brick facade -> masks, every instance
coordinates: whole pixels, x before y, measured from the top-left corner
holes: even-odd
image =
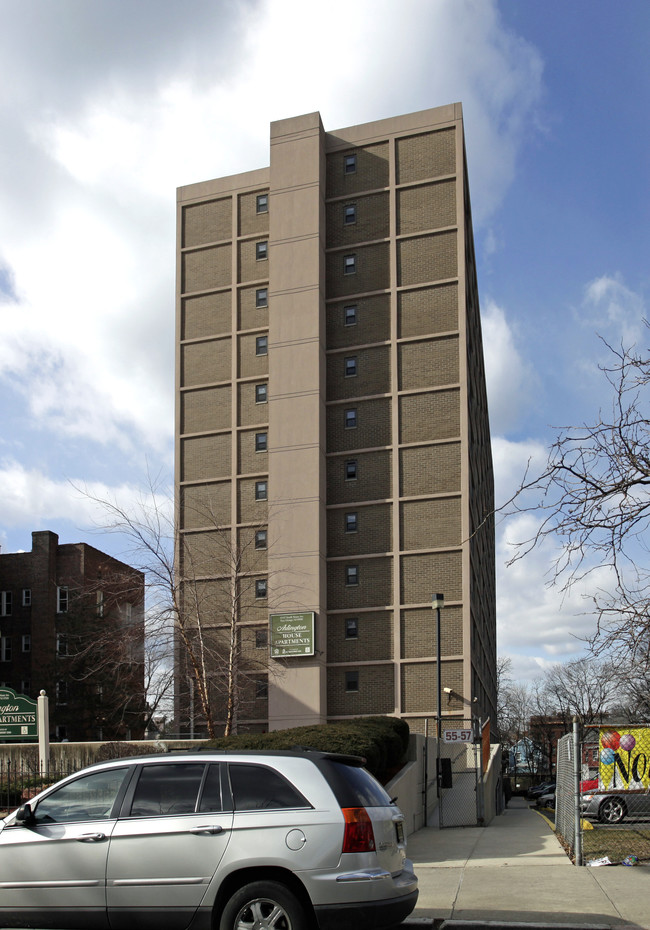
[[[268,701],[263,681],[246,685],[246,727],[285,725],[371,713],[399,713],[420,731],[423,718],[435,714],[436,649],[431,594],[444,591],[442,650],[444,683],[469,700],[477,696],[480,714],[494,714],[495,662],[494,530],[490,518],[493,484],[478,301],[460,106],[452,106],[326,134],[316,113],[272,125],[270,168],[179,189],[179,390],[177,446],[181,530],[203,529],[191,543],[198,559],[210,535],[199,514],[209,511],[236,534],[241,547],[254,549],[257,529],[266,532],[253,576],[267,578],[268,599],[243,611],[242,648],[254,668],[259,649],[259,617],[269,610],[315,611],[318,648],[313,658],[287,660],[288,673],[268,681]],[[463,710],[462,701],[442,708],[452,718]],[[266,435],[267,451],[259,451],[260,433]]]

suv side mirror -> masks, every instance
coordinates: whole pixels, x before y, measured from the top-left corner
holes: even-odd
[[[15,822],[24,826],[32,826],[35,822],[35,816],[29,803],[26,803],[20,807],[16,813]]]

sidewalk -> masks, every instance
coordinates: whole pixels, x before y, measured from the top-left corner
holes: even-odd
[[[535,924],[555,928],[574,926],[585,928],[634,926],[650,930],[650,864],[635,866],[574,867],[564,851],[547,821],[522,798],[514,797],[503,814],[495,818],[488,827],[451,828],[443,829],[424,827],[407,838],[407,854],[414,862],[420,890],[418,904],[407,923],[438,927],[461,928],[463,921],[481,923],[492,921],[491,930],[495,930],[503,924],[512,930],[513,926]]]

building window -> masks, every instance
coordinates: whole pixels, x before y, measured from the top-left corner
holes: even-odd
[[[344,307],[344,325],[349,326],[356,325],[357,321],[357,305],[349,305]]]
[[[265,335],[256,337],[256,356],[264,356],[268,354],[268,336]]]
[[[255,499],[259,501],[263,501],[267,500],[267,481],[256,481],[255,486]]]
[[[358,526],[357,512],[349,512],[345,514],[345,533],[353,533],[357,532]]]
[[[104,613],[104,591],[98,591],[96,596],[97,608],[97,616],[103,619]]]
[[[359,674],[357,670],[347,671],[346,670],[345,677],[346,692],[359,692]]]
[[[12,658],[12,642],[11,637],[4,636],[0,638],[0,662],[10,662]]]
[[[57,613],[64,613],[68,611],[69,598],[68,597],[68,586],[57,586]]]
[[[259,214],[268,212],[268,194],[257,194],[256,201],[256,213]]]
[[[255,452],[267,452],[267,432],[260,432],[255,434]]]
[[[68,687],[66,681],[56,681],[56,704],[66,704],[68,696]]]
[[[256,404],[266,404],[268,397],[268,387],[266,383],[255,384],[255,400]]]
[[[256,289],[256,308],[266,308],[268,305],[268,289],[265,287]]]
[[[351,274],[355,274],[357,270],[356,263],[356,254],[350,254],[344,256],[344,274],[348,275]]]
[[[256,260],[259,261],[267,260],[268,256],[268,241],[260,241],[256,243]]]
[[[22,590],[22,607],[31,607],[31,589],[27,588]]]
[[[11,616],[12,612],[12,591],[2,591],[0,595],[0,616]]]
[[[355,173],[357,169],[357,158],[356,154],[350,154],[344,156],[344,174],[350,174]]]
[[[355,224],[357,219],[356,208],[356,204],[349,204],[344,206],[344,224],[347,225]]]
[[[358,618],[354,617],[350,617],[345,619],[345,639],[358,639]]]
[[[347,565],[345,569],[345,580],[346,586],[358,586],[359,582],[359,571],[357,565]]]
[[[22,636],[22,652],[27,653],[31,651],[31,634],[26,634]]]
[[[356,480],[357,476],[357,472],[358,468],[356,459],[352,459],[345,462],[345,480]]]
[[[257,579],[255,582],[255,599],[262,599],[267,597],[267,583],[266,579]]]
[[[21,680],[21,692],[28,695],[31,690],[31,680]]]
[[[56,651],[57,655],[62,656],[68,656],[68,642],[66,634],[58,633],[56,639]]]
[[[349,408],[345,410],[344,420],[345,424],[345,429],[353,429],[357,427],[357,412],[356,408]]]
[[[255,549],[261,550],[265,550],[267,547],[267,530],[257,530],[255,534]]]
[[[268,630],[264,629],[265,630],[256,630],[255,635],[255,647],[259,649],[266,648],[268,645]]]
[[[357,359],[356,355],[351,357],[346,357],[344,360],[344,373],[346,378],[351,377],[355,377],[357,374]]]
[[[255,700],[266,700],[268,697],[268,681],[265,679],[259,679],[255,681]]]

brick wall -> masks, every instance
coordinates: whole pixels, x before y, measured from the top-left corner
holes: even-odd
[[[449,283],[435,286],[403,291],[398,294],[398,330],[400,338],[453,331],[458,329],[458,287],[456,283]]]
[[[327,515],[327,555],[331,557],[360,554],[381,553],[390,551],[392,547],[391,534],[392,530],[391,509],[390,503],[348,508],[329,509]],[[346,513],[355,512],[357,516],[357,532],[346,532]]]
[[[444,592],[446,601],[462,601],[462,557],[460,551],[421,554],[401,556],[402,580],[402,595],[401,599],[403,604],[419,604],[430,603],[432,595],[436,591]]]
[[[400,442],[404,443],[420,441],[426,438],[432,440],[454,438],[460,435],[460,392],[456,389],[450,389],[433,392],[427,392],[402,396],[400,400]]]
[[[455,190],[457,185],[454,179],[400,189],[397,198],[397,234],[405,234],[456,225],[457,223]]]
[[[263,473],[268,471],[268,452],[256,452],[255,447],[255,436],[257,431],[253,430],[249,431],[247,430],[238,432],[238,470],[240,474],[256,474]]]
[[[328,562],[328,607],[333,610],[367,607],[382,607],[393,602],[392,569],[392,558],[387,557],[352,559],[344,561]],[[359,570],[359,584],[355,586],[346,586],[346,566],[356,564]]]
[[[389,261],[389,246],[387,241],[370,245],[365,245],[328,253],[326,259],[326,276],[328,297],[335,298],[388,288],[390,284]],[[356,254],[356,274],[344,274],[344,256],[352,253]]]
[[[401,614],[401,658],[406,659],[414,659],[424,656],[437,656],[436,627],[436,617],[432,607],[403,610]],[[461,655],[463,651],[463,635],[462,612],[460,607],[444,607],[441,611],[441,656]]]
[[[389,147],[387,142],[358,147],[339,152],[332,153],[327,156],[326,173],[326,194],[328,198],[353,194],[365,190],[371,190],[387,187],[389,182]],[[355,153],[357,160],[356,172],[347,174],[344,169],[345,154]]]
[[[185,206],[182,212],[182,244],[184,248],[230,239],[232,232],[232,202],[231,197],[211,200]]]
[[[242,330],[263,328],[268,327],[268,315],[269,311],[268,307],[257,307],[256,304],[258,286],[252,287],[243,287],[238,290],[238,327]]]
[[[188,529],[216,525],[230,524],[231,481],[223,482],[184,486],[180,489],[181,503],[182,529]]]
[[[332,400],[386,393],[390,392],[390,350],[388,346],[378,346],[370,348],[351,349],[327,356],[327,399]],[[351,357],[356,360],[356,376],[346,377],[346,359]]]
[[[327,449],[332,452],[389,445],[391,441],[390,399],[386,398],[375,399],[334,405],[327,407]],[[355,408],[357,412],[357,428],[345,429],[345,410]]]
[[[396,143],[396,168],[397,180],[399,184],[409,183],[443,175],[455,174],[456,168],[456,148],[455,143],[456,131],[453,127],[398,139]]]
[[[338,302],[327,304],[327,348],[331,349],[387,341],[391,333],[390,316],[390,301],[388,295],[378,295],[369,297],[351,298]],[[352,325],[345,325],[345,307],[353,304],[356,308],[356,323]]]
[[[461,449],[460,442],[454,442],[400,449],[401,485],[400,493],[403,497],[459,491],[461,487]]]
[[[231,385],[187,391],[181,393],[181,433],[193,433],[224,429],[230,427]]]
[[[330,248],[367,241],[387,238],[390,232],[389,211],[389,196],[387,191],[328,203],[326,207],[326,246]],[[345,224],[345,207],[352,204],[356,206],[356,222]]]
[[[268,260],[258,260],[256,257],[256,245],[258,241],[262,241],[264,237],[259,237],[254,239],[242,241],[238,243],[238,264],[239,274],[238,278],[239,282],[244,283],[254,281],[263,281],[267,279],[269,274],[269,265]]]
[[[361,661],[388,660],[393,659],[393,615],[391,611],[381,611],[363,612],[356,614],[329,614],[327,622],[327,658],[330,663],[342,662],[353,663]],[[353,616],[357,619],[358,636],[354,638],[346,638],[346,619]]]
[[[420,663],[406,664],[402,665],[402,692],[401,697],[403,713],[424,713],[433,714],[437,713],[437,675],[435,662],[429,663]],[[462,662],[443,662],[441,677],[443,687],[450,687],[462,693],[463,682],[462,667]],[[442,713],[447,709],[446,703],[447,697],[443,691],[442,700]]]
[[[238,506],[238,516],[239,522],[246,523],[252,523],[262,525],[268,521],[268,505],[267,501],[259,501],[255,500],[255,479],[240,479],[237,484]]]
[[[398,347],[399,381],[399,390],[407,390],[459,383],[459,340],[456,335],[423,341],[402,343]]]
[[[190,438],[181,440],[181,481],[189,481],[229,477],[231,469],[231,433],[213,435]]]
[[[231,329],[231,290],[226,290],[189,298],[182,299],[181,339],[194,339],[222,333],[229,333]]]
[[[394,667],[388,665],[365,665],[354,667],[358,674],[359,690],[355,692],[346,692],[346,668],[330,668],[328,672],[327,693],[328,716],[352,715],[350,716],[385,714],[392,713],[394,706]]]
[[[254,335],[242,335],[238,337],[238,369],[239,377],[246,377],[268,375],[268,355],[256,355],[256,336],[264,333],[260,332]]]
[[[458,546],[462,543],[461,504],[459,497],[402,502],[400,506],[401,518],[401,550],[412,550]]]
[[[457,238],[456,230],[397,240],[398,286],[405,286],[457,277],[458,273]]]
[[[259,384],[268,384],[268,380],[264,378],[251,382],[243,382],[238,385],[238,395],[239,399],[238,408],[238,425],[244,426],[251,425],[263,425],[268,424],[268,403],[258,403],[256,400],[256,386]]]
[[[229,286],[231,279],[231,243],[200,249],[182,254],[182,288],[184,293],[195,291],[209,290]]]
[[[268,189],[261,189],[254,192],[249,192],[239,195],[238,202],[239,211],[238,222],[239,227],[238,234],[241,236],[268,232],[269,226],[269,212],[257,213],[257,194],[268,193]]]
[[[392,469],[390,452],[381,450],[367,453],[356,453],[352,456],[332,456],[327,458],[327,499],[330,504],[369,500],[376,500],[392,497]],[[357,461],[357,479],[345,480],[345,464],[350,457]]]
[[[183,387],[207,384],[230,380],[231,372],[231,347],[232,343],[230,338],[222,338],[196,343],[191,343],[181,346],[181,383]]]

